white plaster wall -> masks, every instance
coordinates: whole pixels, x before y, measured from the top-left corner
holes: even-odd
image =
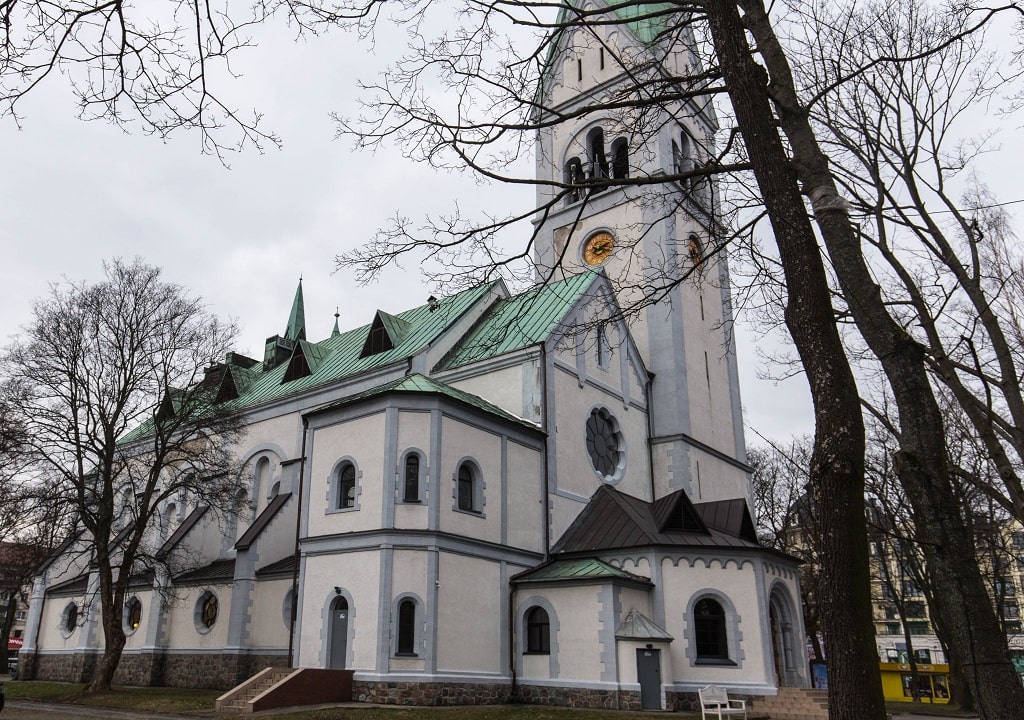
[[[543,551],[545,508],[543,490],[543,456],[539,451],[525,447],[514,442],[508,442],[508,525],[507,544],[511,546],[541,552]]]
[[[169,614],[167,626],[167,649],[172,650],[219,650],[227,644],[232,589],[230,585],[201,585],[176,588],[177,596],[172,602],[168,610]],[[218,619],[207,633],[201,633],[196,629],[195,617],[197,600],[206,589],[212,590],[218,599]]]
[[[384,412],[337,423],[314,431],[312,453],[310,459],[309,512],[309,536],[313,536],[369,530],[380,528],[384,482]],[[339,460],[345,457],[353,458],[361,475],[357,477],[357,510],[327,513],[331,474]]]
[[[395,527],[406,529],[425,529],[428,525],[428,516],[429,501],[432,495],[437,492],[437,470],[435,466],[430,439],[431,431],[431,413],[427,411],[399,411],[398,416],[398,429],[397,456],[393,459],[394,470],[391,476],[391,491],[395,499]],[[420,499],[420,503],[403,503],[405,469],[401,462],[404,453],[413,447],[422,454]]]
[[[278,649],[288,646],[288,625],[284,614],[285,600],[293,585],[290,577],[270,580],[259,581],[255,585],[249,625],[249,646],[255,649],[268,648]]]
[[[763,644],[771,640],[763,634],[761,611],[762,604],[767,618],[767,600],[757,582],[754,562],[749,559],[723,561],[716,557],[708,556],[702,559],[696,559],[692,566],[684,560],[675,565],[669,558],[662,561],[662,576],[665,601],[666,629],[675,639],[671,647],[675,682],[713,682],[774,683],[774,671],[765,664]],[[693,640],[692,621],[685,616],[689,601],[696,592],[712,587],[729,598],[740,617],[739,630],[741,637],[742,663],[736,666],[713,665],[707,666],[692,665],[686,654],[686,649]],[[727,624],[727,632],[734,632],[733,626]]]
[[[554,606],[558,619],[557,639],[559,680],[592,681],[600,679],[603,668],[601,660],[601,619],[600,586],[581,586],[579,587],[553,588],[542,593]]]
[[[352,630],[348,654],[352,659],[351,669],[366,670],[375,668],[380,619],[377,614],[380,594],[380,553],[374,550],[307,557],[301,588],[301,626],[298,641],[298,666],[318,668],[326,667],[328,634],[326,628],[328,607],[335,596],[334,586],[341,587],[352,599],[349,609],[349,623]]]
[[[444,414],[441,422],[442,456],[438,471],[440,479],[440,526],[442,531],[465,535],[492,542],[501,542],[501,488],[502,476],[500,436]],[[459,461],[467,457],[472,458],[480,468],[484,485],[482,514],[456,511],[456,488],[455,475]]]
[[[452,386],[483,398],[518,417],[531,417],[530,408],[524,408],[524,399],[523,366],[525,362],[491,371],[481,375],[463,378],[452,382]]]
[[[557,468],[558,488],[589,498],[603,482],[593,467],[586,446],[586,422],[595,406],[605,406],[618,422],[625,443],[626,465],[622,478],[614,485],[619,491],[647,500],[651,500],[650,469],[647,447],[648,422],[646,413],[635,407],[627,406],[612,394],[589,384],[581,385],[575,374],[558,365],[555,372],[556,404],[558,414],[552,431],[557,437]]]
[[[293,555],[295,548],[295,531],[298,502],[298,495],[293,495],[279,511],[270,523],[256,539],[248,552],[255,554],[255,568],[258,569]]]
[[[499,563],[443,552],[439,561],[437,624],[437,669],[442,671],[501,673],[506,664],[501,652],[502,634],[507,633],[507,621],[501,613],[500,598],[507,592],[501,580]]]
[[[153,591],[150,589],[145,589],[139,588],[128,592],[127,600],[136,597],[141,601],[142,612],[139,627],[132,632],[131,630],[126,630],[126,642],[125,649],[129,650],[142,648],[146,643],[146,630],[150,619],[149,615],[153,610]],[[125,612],[124,621],[127,621],[127,613]]]
[[[84,611],[84,601],[81,596],[67,597],[46,597],[40,624],[38,648],[45,651],[55,651],[70,650],[78,647],[84,638],[81,623]],[[65,639],[61,630],[64,610],[71,601],[79,607],[80,626]]]
[[[629,613],[631,609],[634,609],[653,621],[654,619],[651,604],[651,596],[649,591],[639,589],[630,587],[621,587],[617,588],[620,611],[618,621],[620,625]]]

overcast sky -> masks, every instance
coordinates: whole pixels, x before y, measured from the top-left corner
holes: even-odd
[[[303,276],[308,336],[316,341],[329,335],[338,306],[342,329],[369,323],[376,308],[395,313],[422,303],[430,293],[413,265],[387,273],[381,283],[358,287],[351,271],[334,272],[334,255],[362,243],[397,210],[412,218],[474,196],[474,184],[404,160],[397,152],[355,153],[347,140],[335,140],[330,111],[352,112],[358,76],[368,80],[396,49],[396,41],[378,41],[375,51],[344,32],[296,45],[285,27],[263,31],[259,46],[235,59],[244,78],[232,84],[229,95],[240,108],[253,107],[264,113],[266,126],[282,136],[284,148],[232,156],[230,170],[200,152],[199,137],[181,134],[166,142],[137,132],[126,134],[109,124],[77,121],[72,96],[60,78],[35,92],[21,108],[24,123],[20,131],[9,119],[0,121],[0,285],[3,289],[0,338],[6,339],[28,320],[32,300],[46,294],[49,284],[65,276],[77,280],[98,278],[103,259],[137,256],[164,268],[167,278],[202,296],[216,314],[236,318],[242,329],[239,351],[261,357],[264,338],[283,331],[298,278]],[[813,429],[805,381],[799,376],[780,386],[757,378],[762,367],[749,332],[740,332],[739,345],[743,403],[748,427],[780,441]],[[498,207],[527,207],[533,200],[531,188],[490,188],[484,199]],[[748,431],[747,442],[758,442],[755,433]]]

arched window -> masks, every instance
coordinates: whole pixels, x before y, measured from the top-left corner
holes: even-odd
[[[714,599],[704,598],[697,602],[693,611],[693,616],[694,637],[697,661],[720,662],[729,660],[729,656],[726,627],[726,616],[722,605]]]
[[[548,614],[544,608],[535,605],[528,611],[526,621],[526,653],[550,653],[550,624]]]
[[[563,182],[573,187],[567,189],[566,202],[570,204],[581,199],[581,185],[584,179],[583,166],[581,160],[577,157],[573,157],[567,161],[564,171]]]
[[[615,140],[612,145],[612,177],[615,179],[624,179],[628,177],[629,164],[628,145],[627,138],[621,137]]]
[[[396,655],[416,656],[415,647],[416,603],[411,598],[400,601],[398,608],[398,630],[396,648]]]
[[[257,460],[254,471],[253,497],[258,498],[260,493],[265,493],[270,489],[267,487],[270,474],[270,460],[266,457],[261,457]]]
[[[476,481],[475,474],[472,467],[467,463],[463,463],[459,468],[457,476],[457,505],[459,510],[473,512],[477,512]]]
[[[405,469],[403,491],[403,502],[420,502],[420,458],[418,454],[414,452],[410,452],[407,456],[405,462]]]
[[[602,128],[598,127],[591,130],[588,136],[588,148],[590,167],[590,176],[594,179],[605,179],[609,177],[609,166],[604,144],[604,136]]]
[[[355,466],[351,463],[344,463],[338,472],[338,484],[337,509],[350,509],[355,507],[356,475]]]

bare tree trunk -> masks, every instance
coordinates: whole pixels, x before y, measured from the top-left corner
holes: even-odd
[[[886,717],[872,623],[864,496],[864,429],[856,385],[836,325],[828,285],[819,249],[791,167],[779,136],[769,101],[765,72],[753,60],[735,3],[711,2],[706,5],[712,37],[753,170],[772,223],[786,279],[788,301],[784,316],[809,380],[815,411],[815,435],[810,484],[819,539],[818,555],[822,563],[822,602],[828,609],[821,620],[828,645],[829,675],[829,709],[831,720],[882,720]]]
[[[93,670],[92,677],[84,692],[91,693],[104,692],[110,690],[126,641],[122,622],[123,618],[124,591],[123,587],[126,583],[126,578],[120,578],[115,588],[110,556],[101,542],[97,545],[97,562],[100,579],[100,593],[101,613],[104,636],[104,648],[103,653]]]
[[[922,548],[939,602],[935,610],[948,636],[953,656],[959,658],[982,717],[988,720],[1014,720],[1024,705],[1024,690],[1011,664],[1005,637],[1001,631],[976,560],[975,547],[950,479],[943,419],[927,374],[924,349],[893,320],[868,269],[844,202],[840,197],[826,157],[819,147],[807,114],[798,99],[788,62],[760,0],[739,0],[746,13],[744,19],[770,72],[772,94],[782,130],[789,140],[796,170],[805,192],[810,198],[816,219],[850,310],[864,339],[881,364],[892,389],[900,415],[900,449],[894,454],[895,470],[915,511],[915,534]]]

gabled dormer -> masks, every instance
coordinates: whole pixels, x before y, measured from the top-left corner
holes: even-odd
[[[286,383],[312,374],[319,368],[323,361],[324,353],[316,344],[303,340],[298,340],[293,351],[281,383]]]
[[[652,511],[660,533],[676,531],[707,533],[707,529],[685,491],[678,491],[660,499],[653,504]]]
[[[393,349],[398,344],[405,338],[411,327],[409,323],[382,311],[377,310],[359,357],[363,358]]]

